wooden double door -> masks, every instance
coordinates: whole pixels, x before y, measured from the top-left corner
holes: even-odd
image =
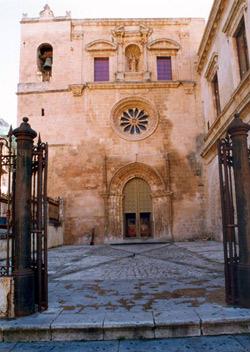
[[[138,178],[134,178],[125,185],[123,193],[124,198],[123,203],[123,213],[124,221],[125,237],[132,238],[147,238],[152,236],[152,228],[151,224],[152,220],[152,202],[150,188],[146,181],[142,179]]]

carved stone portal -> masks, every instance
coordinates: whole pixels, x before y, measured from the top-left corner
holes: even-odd
[[[171,197],[172,193],[166,190],[166,185],[159,173],[151,167],[145,164],[139,162],[135,162],[127,165],[118,170],[113,176],[109,185],[108,194],[108,204],[107,202],[108,210],[108,231],[106,241],[115,240],[122,240],[124,236],[123,201],[123,190],[128,181],[134,178],[140,178],[147,182],[150,188],[151,192],[153,210],[152,225],[153,238],[159,238],[172,239],[172,235],[171,226],[172,222],[171,215]]]

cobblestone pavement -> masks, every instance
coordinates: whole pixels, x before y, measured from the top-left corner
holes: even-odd
[[[0,343],[0,352],[29,352],[33,351],[50,352],[102,352],[245,352],[250,351],[250,335],[232,335],[230,336],[202,337],[171,339],[147,340],[110,341],[74,342],[44,342],[22,343]]]
[[[152,311],[156,313],[169,308],[199,307],[207,304],[219,306],[224,306],[224,284],[222,244],[211,241],[201,241],[197,242],[190,242],[159,244],[145,244],[102,246],[66,246],[50,250],[49,255],[49,303],[50,309],[59,309],[66,313],[105,312],[117,312]]]

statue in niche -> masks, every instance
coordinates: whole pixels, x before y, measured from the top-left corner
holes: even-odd
[[[140,51],[139,47],[136,45],[132,44],[126,47],[128,48],[125,49],[125,53],[127,64],[127,71],[136,72],[140,71],[139,70],[139,63],[141,54]]]

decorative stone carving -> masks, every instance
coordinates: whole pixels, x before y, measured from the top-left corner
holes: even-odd
[[[129,98],[126,98],[118,102],[113,108],[111,112],[111,124],[115,131],[121,138],[132,141],[137,141],[145,138],[152,134],[155,130],[158,124],[158,114],[153,104],[144,99],[137,97],[133,97]]]
[[[224,26],[223,27],[222,31],[228,35],[234,35],[234,31],[235,32],[240,21],[244,14],[244,12],[247,8],[247,1],[245,0],[236,0],[234,2]]]
[[[122,235],[123,221],[122,217],[123,211],[123,189],[128,181],[134,178],[140,178],[147,182],[151,190],[153,210],[153,214],[154,224],[157,220],[157,225],[154,230],[154,238],[164,237],[171,238],[171,221],[172,223],[171,214],[171,192],[166,192],[166,187],[161,175],[154,169],[150,166],[139,162],[135,162],[126,165],[117,171],[112,178],[109,187],[109,234],[108,238],[113,238]]]
[[[84,88],[85,88],[85,85],[81,84],[71,84],[73,85],[69,85],[69,87],[70,91],[74,94],[72,95],[76,97],[82,96]]]
[[[39,14],[41,19],[49,19],[54,18],[54,14],[52,10],[50,8],[48,4],[46,4],[43,9]]]
[[[182,81],[182,85],[184,89],[185,93],[186,94],[190,95],[194,93],[194,91],[195,83],[193,82],[188,82]]]
[[[217,53],[213,53],[209,62],[207,66],[206,72],[205,73],[205,77],[210,81],[212,80],[215,74],[218,69],[218,55]]]
[[[141,53],[140,49],[137,45],[133,44],[129,45],[128,45],[125,50],[125,54],[127,62],[126,63],[126,70],[129,71],[135,72],[139,71],[139,66]]]
[[[114,30],[112,30],[112,34],[115,39],[116,39],[117,43],[121,45],[122,44],[123,44],[125,33],[125,31],[124,26],[119,26],[121,27],[118,27]]]
[[[84,31],[83,30],[82,25],[72,25],[71,30],[71,39],[74,40],[80,40],[82,39],[84,35]]]

